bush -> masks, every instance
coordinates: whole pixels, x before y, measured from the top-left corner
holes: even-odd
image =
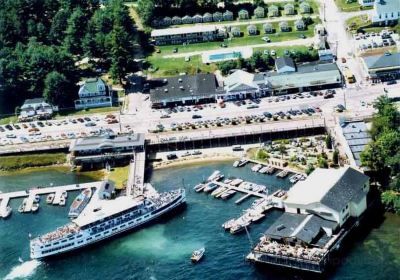
[[[381,194],[381,200],[383,204],[388,211],[392,211],[398,213],[400,213],[400,195],[397,193],[393,191],[389,190],[390,191],[386,191]]]
[[[268,153],[263,149],[259,149],[256,153],[256,159],[259,160],[265,160],[269,158],[270,157]]]

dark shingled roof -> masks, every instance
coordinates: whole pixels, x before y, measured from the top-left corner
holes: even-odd
[[[396,67],[400,68],[400,53],[392,53],[394,54],[386,55],[381,55],[365,57],[364,59],[366,66],[370,69],[375,69],[392,67]]]
[[[309,244],[318,242],[319,246],[323,246],[328,239],[324,238],[325,242],[319,242],[322,240],[315,240],[322,228],[329,228],[333,230],[337,227],[337,223],[323,219],[318,216],[314,215],[309,215],[289,213],[285,212],[269,227],[265,233],[268,236],[275,239],[290,238],[296,238],[304,242]]]
[[[184,75],[167,78],[164,79],[154,80],[151,83],[153,88],[150,91],[151,102],[155,103],[164,101],[175,102],[180,101],[184,98],[192,97],[212,97],[216,92],[217,86],[217,82],[214,74],[198,74],[193,76],[189,75]]]
[[[358,171],[352,168],[348,167],[344,173],[341,177],[335,184],[322,198],[321,203],[337,211],[341,211],[345,207],[349,201],[353,201],[358,202],[366,195],[362,188],[369,179],[369,177]]]
[[[289,57],[285,56],[283,57],[278,57],[275,61],[275,65],[277,70],[278,70],[286,66],[288,66],[294,68],[295,68],[295,65],[293,59]]]

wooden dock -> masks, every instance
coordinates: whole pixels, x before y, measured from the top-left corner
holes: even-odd
[[[297,174],[306,175],[306,173],[300,171],[286,166],[287,167],[278,166],[269,164],[265,162],[260,161],[248,158],[245,159],[249,161],[250,162],[255,164],[259,164],[263,166],[264,167],[269,166],[267,167],[272,167],[274,168],[282,171],[285,170],[291,173]]]
[[[21,198],[28,198],[24,208],[24,212],[30,212],[36,195],[44,195],[52,193],[56,194],[55,199],[59,194],[58,199],[59,202],[61,195],[64,191],[72,191],[85,189],[91,187],[91,188],[95,187],[96,189],[100,187],[103,181],[99,181],[95,182],[79,184],[74,184],[61,186],[49,187],[40,187],[28,190],[22,191],[18,191],[6,193],[0,193],[0,212],[3,213],[7,207],[9,203],[10,199]]]

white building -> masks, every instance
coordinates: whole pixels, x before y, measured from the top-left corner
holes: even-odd
[[[26,99],[24,103],[21,107],[21,109],[19,117],[20,120],[25,120],[33,118],[47,118],[52,116],[53,112],[54,111],[52,106],[46,102],[45,102],[43,98],[34,98],[32,99]]]
[[[358,0],[358,4],[359,2],[360,6],[365,7],[373,6],[375,1],[376,0]]]
[[[332,221],[337,223],[341,226],[346,222],[349,217],[359,217],[367,209],[367,194],[369,190],[369,177],[351,167],[345,167],[337,169],[315,169],[306,180],[297,182],[288,192],[288,197],[284,202],[286,212],[300,214],[314,214],[326,220]]]
[[[374,4],[374,10],[371,19],[373,24],[386,25],[388,25],[394,23],[398,21],[400,17],[400,1],[398,0],[377,0]]]
[[[85,81],[83,85],[81,85],[78,93],[79,99],[75,101],[75,108],[78,109],[112,106],[113,99],[112,96],[112,91],[111,86],[109,86],[100,78],[90,78]]]

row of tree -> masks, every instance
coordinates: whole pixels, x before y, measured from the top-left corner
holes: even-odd
[[[274,58],[268,54],[264,54],[260,51],[256,51],[249,59],[245,59],[241,58],[237,60],[225,61],[218,63],[218,67],[222,74],[225,75],[230,74],[231,70],[238,69],[244,69],[250,72],[254,72],[256,70],[261,71],[265,71],[273,69],[275,62]],[[317,51],[299,51],[295,52],[286,54],[291,57],[296,63],[316,61],[319,57]]]
[[[380,96],[374,105],[377,112],[373,118],[370,133],[372,140],[361,154],[361,159],[363,166],[368,167],[372,176],[373,180],[377,182],[383,194],[382,193],[383,202],[390,208],[400,213],[400,114],[394,104],[390,102],[387,96]]]
[[[128,8],[124,5],[122,0],[112,0],[106,3],[104,8],[100,8],[98,0],[4,0],[0,6],[0,94],[6,95],[11,104],[21,104],[24,99],[43,96],[50,102],[61,107],[70,107],[77,94],[77,83],[81,77],[82,71],[76,63],[86,57],[90,61],[97,61],[103,70],[109,70],[113,79],[121,81],[127,72],[134,70],[135,65],[133,61],[135,34],[134,23],[130,17]]]

